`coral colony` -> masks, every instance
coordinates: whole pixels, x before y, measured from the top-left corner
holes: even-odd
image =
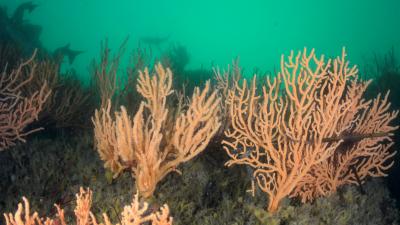
[[[83,86],[75,71],[60,69],[66,56],[70,65],[85,52],[71,49],[69,44],[52,51],[45,50],[39,39],[41,28],[22,19],[24,13],[33,11],[38,6],[30,2],[20,5],[11,17],[1,9],[1,23],[8,28],[2,31],[0,93],[0,139],[1,189],[0,208],[7,225],[56,225],[77,224],[81,225],[114,224],[128,225],[151,224],[157,225],[188,224],[196,218],[208,218],[203,224],[226,224],[229,218],[235,224],[290,224],[294,221],[302,221],[306,224],[356,224],[369,218],[361,215],[371,215],[370,223],[395,224],[396,217],[373,217],[383,210],[388,215],[396,215],[393,202],[373,178],[386,176],[394,163],[398,111],[391,106],[389,91],[383,88],[378,90],[374,81],[361,79],[358,67],[349,63],[345,48],[337,58],[318,55],[314,49],[305,49],[281,56],[280,67],[276,74],[244,76],[237,60],[226,70],[186,69],[190,57],[182,45],[174,45],[160,57],[153,57],[155,45],[159,54],[172,37],[151,37],[141,38],[146,47],[138,47],[133,53],[126,70],[120,69],[128,38],[115,53],[111,51],[106,40],[101,46],[100,57],[91,64],[91,83]],[[390,74],[399,74],[399,67],[392,67]],[[17,38],[31,36],[29,40]]]

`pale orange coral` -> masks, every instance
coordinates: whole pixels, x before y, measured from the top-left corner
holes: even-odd
[[[155,74],[151,75],[147,68],[139,74],[137,90],[145,99],[132,119],[126,110],[122,105],[120,112],[115,112],[115,121],[110,114],[110,104],[95,113],[93,120],[95,127],[95,135],[96,145],[101,158],[105,161],[105,166],[113,171],[116,177],[123,169],[129,169],[136,180],[136,187],[143,196],[148,197],[152,195],[158,182],[172,171],[177,171],[176,167],[181,163],[188,161],[203,151],[220,126],[218,111],[219,100],[215,92],[209,95],[210,86],[208,81],[203,90],[196,88],[186,111],[172,114],[167,107],[167,98],[172,92],[172,71],[164,68],[158,63],[155,67]]]
[[[345,140],[337,149],[333,155],[326,160],[314,166],[306,177],[299,183],[292,196],[299,196],[303,202],[309,201],[321,196],[325,196],[330,194],[336,192],[337,188],[346,184],[354,184],[361,185],[367,177],[378,177],[387,175],[387,171],[393,164],[393,156],[397,153],[390,150],[393,144],[391,136],[393,131],[399,127],[390,124],[398,116],[398,111],[389,111],[388,93],[383,98],[379,95],[372,101],[364,102],[364,104],[358,104],[354,101],[358,106],[355,112],[349,111],[349,117],[352,121],[344,132],[350,138],[341,137]],[[357,96],[363,93],[357,90]]]
[[[42,129],[40,128],[26,130],[26,127],[34,121],[38,119],[38,115],[42,110],[45,103],[51,92],[47,87],[46,81],[42,83],[32,92],[30,97],[22,96],[21,92],[24,87],[30,84],[31,81],[36,74],[36,64],[33,62],[36,52],[35,52],[30,59],[23,62],[16,68],[9,73],[7,72],[7,68],[3,68],[3,71],[0,75],[0,151],[4,150],[12,146],[14,146],[17,141],[25,142],[25,137],[34,132]]]
[[[311,196],[320,191],[322,185],[312,188],[304,188],[322,181],[315,174],[322,174],[320,165],[326,163],[342,145],[346,136],[358,134],[363,134],[360,139],[374,137],[378,131],[380,139],[387,139],[393,128],[387,125],[397,114],[388,114],[386,101],[378,101],[372,106],[361,98],[368,83],[357,83],[356,76],[358,71],[356,67],[350,67],[344,50],[341,57],[326,61],[323,56],[317,57],[312,49],[310,53],[305,50],[296,55],[292,52],[286,61],[282,55],[281,71],[276,78],[267,78],[267,85],[263,87],[262,94],[257,95],[255,77],[249,87],[245,79],[241,86],[238,82],[235,89],[230,91],[228,100],[230,107],[231,127],[226,133],[226,140],[222,142],[226,151],[231,158],[226,164],[230,166],[236,164],[244,164],[254,168],[254,176],[259,188],[267,194],[269,198],[268,211],[276,211],[281,200],[288,196],[296,196],[307,190],[312,192]],[[366,161],[366,157],[356,156],[360,161],[356,165],[363,167],[374,164],[373,168],[388,169],[381,164],[394,154],[388,153],[388,147],[381,146],[377,141],[363,140],[371,145],[370,150],[376,152],[377,157],[373,157]],[[365,126],[369,127],[363,132],[356,131]],[[374,170],[370,167],[358,171],[369,171]],[[375,114],[375,120],[367,115]],[[379,112],[375,109],[383,109]]]
[[[139,201],[139,195],[136,193],[130,206],[125,206],[123,211],[121,214],[121,224],[117,223],[117,225],[140,225],[149,223],[153,225],[173,225],[173,220],[169,213],[169,209],[167,205],[162,206],[159,211],[153,212],[149,212],[148,207],[148,203]],[[57,214],[56,218],[40,218],[37,212],[31,214],[29,202],[25,197],[23,198],[24,204],[20,203],[15,214],[9,213],[4,215],[6,221],[6,225],[66,225],[67,223],[65,219],[64,211],[60,206],[56,205],[55,206],[57,210]],[[75,224],[80,225],[112,225],[107,214],[103,214],[104,223],[98,223],[94,214],[90,211],[92,204],[92,191],[89,189],[86,190],[81,187],[79,194],[76,194],[76,207],[74,211],[75,213]]]

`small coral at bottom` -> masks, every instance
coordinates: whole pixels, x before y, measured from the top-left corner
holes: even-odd
[[[125,206],[121,215],[121,225],[138,225],[146,223],[149,223],[153,225],[172,225],[173,219],[169,215],[169,209],[167,205],[162,206],[159,211],[154,212],[148,208],[148,203],[145,202],[141,204],[139,201],[139,195],[136,193],[130,206]],[[31,213],[28,199],[23,197],[24,204],[20,203],[18,205],[18,209],[15,214],[9,213],[4,215],[7,225],[67,225],[64,214],[64,210],[59,205],[55,205],[57,212],[56,218],[40,218],[37,212]],[[110,225],[112,224],[107,214],[103,213],[104,223],[98,223],[94,214],[90,210],[92,203],[92,191],[89,189],[86,190],[81,188],[79,194],[76,194],[76,206],[74,211],[75,215],[75,224],[80,225]]]

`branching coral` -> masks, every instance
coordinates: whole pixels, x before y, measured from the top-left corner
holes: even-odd
[[[316,197],[328,195],[335,192],[339,186],[347,184],[355,184],[360,185],[368,177],[378,177],[387,175],[387,171],[393,164],[393,156],[397,153],[390,150],[391,146],[394,144],[391,135],[398,127],[390,124],[398,115],[398,111],[391,112],[389,109],[388,93],[383,98],[379,95],[372,101],[364,102],[361,98],[363,91],[359,90],[365,90],[366,84],[357,86],[361,87],[348,94],[353,100],[353,104],[346,118],[352,120],[351,122],[344,120],[341,122],[349,125],[343,134],[353,134],[352,138],[341,137],[344,141],[337,149],[331,157],[312,168],[310,172],[297,186],[294,195],[300,196],[303,202],[315,199]]]
[[[258,185],[269,197],[268,211],[276,211],[281,200],[288,196],[302,195],[303,200],[335,190],[335,187],[326,188],[316,183],[323,181],[319,175],[324,175],[323,171],[319,171],[324,163],[331,162],[324,170],[334,169],[334,173],[339,173],[338,178],[354,182],[354,177],[346,178],[344,174],[349,174],[349,167],[354,166],[363,180],[368,174],[378,176],[383,175],[382,170],[386,170],[391,165],[383,166],[393,155],[388,149],[388,145],[382,145],[381,141],[386,140],[390,141],[390,132],[396,128],[388,125],[397,114],[388,112],[387,100],[376,99],[372,104],[362,99],[362,95],[369,82],[357,82],[356,78],[358,71],[356,67],[350,67],[344,50],[341,57],[326,61],[323,56],[317,57],[313,50],[309,53],[305,50],[295,55],[293,51],[286,62],[282,56],[281,71],[276,78],[267,78],[267,85],[263,87],[262,95],[257,95],[255,77],[249,86],[245,79],[242,84],[236,83],[236,89],[230,91],[228,99],[230,107],[231,127],[226,133],[226,139],[223,143],[226,151],[231,158],[227,163],[228,167],[235,164],[247,165],[254,168],[254,177]],[[344,148],[347,138],[352,136],[356,143],[349,150]],[[305,194],[306,190],[313,192]],[[341,161],[337,167],[337,160]]]
[[[114,98],[117,98],[116,100],[119,100],[116,94],[119,90],[118,89],[118,81],[117,74],[120,62],[122,56],[125,51],[128,39],[127,37],[123,42],[115,55],[111,56],[111,51],[108,46],[108,42],[107,40],[102,44],[100,53],[101,57],[100,62],[93,61],[92,81],[93,81],[92,85],[98,92],[100,98],[100,102],[101,108],[105,107],[109,99],[114,100]]]
[[[46,102],[43,106],[43,110],[39,113],[37,124],[44,127],[49,128],[53,127],[57,128],[70,127],[81,127],[88,126],[88,122],[86,121],[94,111],[94,107],[92,107],[93,112],[88,108],[91,95],[86,91],[84,89],[81,83],[72,71],[64,74],[60,74],[60,66],[57,62],[47,59],[47,60],[35,62],[36,66],[36,71],[35,75],[28,85],[25,85],[21,90],[24,95],[29,96],[36,92],[45,82],[47,85],[47,89],[52,91]],[[86,107],[88,113],[83,113],[81,109]],[[22,77],[22,79],[26,79],[26,77]]]
[[[93,120],[95,127],[95,138],[98,151],[107,168],[111,169],[116,177],[123,169],[129,169],[136,181],[137,188],[143,196],[148,197],[152,195],[158,182],[164,178],[169,172],[176,171],[178,165],[191,159],[203,151],[220,126],[218,111],[219,100],[215,92],[208,96],[210,85],[208,81],[203,91],[197,87],[185,112],[170,113],[167,107],[167,97],[172,94],[172,72],[158,64],[155,68],[155,74],[151,75],[147,68],[139,74],[137,89],[144,99],[133,119],[129,116],[125,107],[121,107],[121,111],[115,113],[115,121],[111,115],[111,107],[110,103],[95,113]],[[179,105],[178,109],[183,108]]]
[[[0,151],[14,145],[18,141],[24,142],[26,136],[41,129],[40,128],[25,130],[28,125],[38,118],[38,116],[51,92],[47,87],[46,82],[42,83],[31,95],[30,97],[25,97],[21,94],[21,90],[31,81],[36,74],[36,65],[33,61],[35,56],[35,52],[31,58],[21,64],[9,73],[6,72],[8,68],[4,68],[2,73],[0,75]],[[27,77],[22,76],[26,71]]]
[[[229,93],[233,91],[236,87],[237,82],[241,81],[242,75],[242,69],[239,65],[239,58],[233,61],[231,68],[229,65],[226,70],[222,71],[218,68],[213,68],[215,84],[215,88],[218,92],[218,94],[221,99],[220,103],[221,115],[222,124],[218,132],[217,136],[222,138],[224,136],[224,132],[231,126],[231,120],[229,110],[229,103],[228,99]]]
[[[146,202],[140,203],[138,194],[136,194],[131,205],[125,206],[123,211],[121,214],[121,225],[136,225],[147,224],[149,223],[153,225],[172,225],[173,221],[172,217],[169,216],[169,209],[167,205],[162,206],[158,212],[149,212],[148,205]],[[20,203],[15,214],[9,213],[4,215],[6,221],[6,225],[65,225],[67,224],[64,211],[60,206],[56,205],[55,206],[57,210],[57,214],[56,218],[40,218],[37,212],[31,214],[29,202],[25,197],[23,198],[24,204]],[[103,214],[104,223],[98,223],[95,215],[91,212],[92,200],[92,191],[88,189],[86,190],[81,188],[79,194],[76,194],[76,207],[74,211],[75,215],[75,224],[80,225],[112,225],[107,214]]]

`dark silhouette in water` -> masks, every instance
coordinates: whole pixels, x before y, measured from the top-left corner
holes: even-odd
[[[30,1],[18,6],[11,17],[7,16],[7,11],[4,7],[0,9],[0,35],[1,45],[5,46],[8,45],[14,45],[19,47],[24,56],[31,55],[34,49],[42,49],[42,45],[39,39],[42,30],[42,26],[32,24],[24,20],[24,15],[26,11],[31,12],[38,6]]]
[[[165,37],[156,37],[148,36],[140,38],[140,42],[144,42],[142,43],[146,44],[151,47],[156,47],[161,53],[161,45],[168,41],[170,37],[170,35],[169,35]]]
[[[65,56],[67,56],[69,60],[69,64],[72,64],[77,55],[79,55],[83,53],[85,51],[74,50],[70,49],[70,45],[69,43],[64,46],[56,49],[57,50],[54,50],[53,54],[52,54],[55,60],[56,59],[58,61],[62,61]]]
[[[393,47],[384,54],[380,55],[375,53],[372,59],[370,59],[371,64],[367,64],[364,72],[365,78],[363,79],[373,79],[371,86],[368,91],[368,99],[380,92],[384,93],[390,90],[389,100],[390,100],[392,109],[396,109],[400,108],[400,89],[398,88],[400,85],[400,61],[394,47]],[[387,180],[388,182],[388,186],[391,191],[393,195],[397,200],[397,204],[400,208],[400,182],[397,180],[400,176],[400,164],[398,163],[400,160],[400,155],[396,153],[395,158],[395,163]],[[398,128],[394,133],[393,139],[395,140],[395,144],[394,149],[398,149],[400,141],[400,131]],[[396,124],[400,123],[400,118],[396,118]]]
[[[14,24],[22,24],[23,22],[23,18],[25,11],[28,11],[30,13],[39,6],[31,1],[29,1],[21,4],[20,4],[14,12],[14,13],[11,19]]]
[[[0,45],[4,47],[7,46],[12,46],[19,49],[22,57],[30,55],[35,49],[39,49],[38,58],[45,57],[49,56],[57,61],[61,62],[65,56],[67,56],[71,65],[78,54],[79,55],[84,51],[70,50],[70,43],[64,46],[56,49],[53,53],[46,51],[41,42],[40,37],[42,30],[41,26],[32,24],[28,21],[24,20],[24,16],[26,12],[30,13],[39,6],[31,1],[28,1],[18,6],[11,17],[7,15],[7,12],[5,8],[0,8]]]

